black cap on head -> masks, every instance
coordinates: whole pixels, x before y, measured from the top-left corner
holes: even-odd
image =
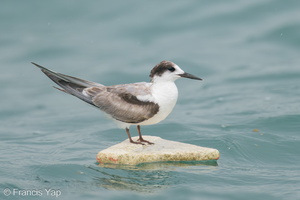
[[[155,76],[153,75],[161,76],[164,72],[168,70],[172,72],[175,71],[174,65],[176,65],[172,62],[168,61],[166,61],[165,60],[161,62],[156,65],[151,71],[149,76],[152,78]]]

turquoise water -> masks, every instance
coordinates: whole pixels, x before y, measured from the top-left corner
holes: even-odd
[[[63,1],[5,1],[1,2],[0,63],[1,106],[0,119],[0,179],[1,199],[71,199],[167,199],[273,199],[299,199],[300,195],[300,55],[300,1],[292,0],[285,1],[273,0],[237,1],[91,1],[85,2]],[[98,152],[127,138],[125,131],[119,129],[100,112],[76,99],[52,88],[53,83],[29,62],[33,61],[57,71],[108,85],[149,80],[149,72],[153,66],[163,60],[171,60],[188,72],[203,78],[203,82],[191,80],[178,80],[179,98],[176,107],[166,120],[156,125],[142,127],[143,134],[158,136],[166,139],[219,149],[221,156],[218,162],[146,164],[134,167],[103,168],[97,165],[95,157]],[[132,126],[132,136],[137,134]]]

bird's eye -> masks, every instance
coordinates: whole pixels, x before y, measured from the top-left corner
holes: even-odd
[[[170,67],[167,69],[171,72],[174,72],[175,70],[175,68],[174,67]]]

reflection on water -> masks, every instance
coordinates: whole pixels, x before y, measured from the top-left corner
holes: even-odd
[[[161,190],[168,187],[170,185],[172,185],[172,172],[170,171],[128,171],[127,173],[123,175],[111,174],[105,173],[106,176],[96,177],[95,180],[98,185],[104,188],[114,190],[123,190],[139,192],[144,193],[152,193],[158,191],[156,190]]]
[[[94,177],[96,184],[104,188],[114,190],[123,190],[139,192],[144,193],[154,193],[167,188],[171,186],[179,183],[181,179],[177,177],[181,175],[178,173],[184,170],[188,173],[205,173],[212,170],[216,169],[216,166],[218,166],[217,161],[200,161],[196,162],[169,162],[149,163],[145,163],[134,166],[124,165],[115,165],[111,164],[101,165],[97,165],[100,167],[88,167],[102,174],[98,177]]]
[[[109,164],[102,164],[96,163],[99,165],[97,166],[108,168],[122,169],[129,170],[163,170],[170,169],[178,167],[197,166],[218,166],[217,161],[218,160],[209,160],[207,161],[177,161],[161,162],[143,163],[136,165],[129,165]]]

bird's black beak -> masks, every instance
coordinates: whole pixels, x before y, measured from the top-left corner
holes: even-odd
[[[202,80],[202,79],[198,77],[191,74],[184,72],[186,73],[181,74],[177,74],[181,77],[188,78],[198,80]]]

